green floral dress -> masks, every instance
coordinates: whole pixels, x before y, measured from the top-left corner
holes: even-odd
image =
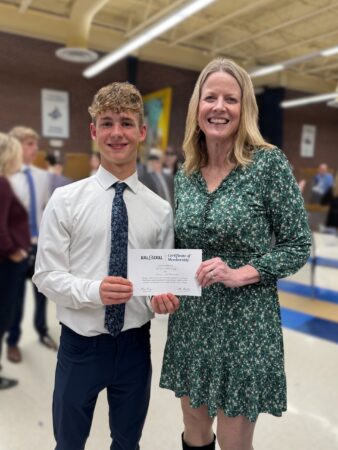
[[[249,264],[257,269],[262,280],[258,283],[231,290],[219,282],[204,289],[201,297],[182,297],[179,310],[170,316],[167,341],[164,355],[160,386],[174,391],[177,397],[189,396],[192,408],[207,404],[209,416],[215,416],[220,408],[228,416],[244,415],[251,421],[255,421],[259,413],[264,412],[279,416],[286,410],[286,386],[280,310],[277,293],[277,279],[295,273],[306,262],[310,252],[311,236],[302,197],[287,160],[281,150],[257,148],[254,153],[252,163],[246,168],[235,168],[213,193],[209,193],[205,181],[199,171],[188,177],[181,171],[175,177],[176,210],[175,228],[176,236],[176,248],[202,248],[204,260],[219,256],[233,269]]]

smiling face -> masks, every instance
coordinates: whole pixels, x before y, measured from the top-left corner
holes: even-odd
[[[235,78],[226,72],[215,72],[210,75],[202,86],[198,110],[198,125],[205,135],[207,145],[215,143],[228,143],[233,144],[239,127],[241,111],[241,89]]]
[[[146,125],[140,125],[139,115],[130,111],[112,112],[114,111],[106,111],[97,115],[95,123],[91,123],[90,128],[92,137],[96,142],[100,151],[101,157],[101,165],[107,170],[115,175],[120,177],[122,173],[126,177],[131,175],[136,169],[137,150],[140,142],[143,142],[146,136]]]

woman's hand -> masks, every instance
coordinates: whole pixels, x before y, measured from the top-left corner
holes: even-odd
[[[158,314],[163,314],[172,313],[176,311],[179,307],[179,300],[174,294],[168,293],[166,294],[162,294],[154,296],[151,299],[151,305],[153,309],[154,312]]]
[[[125,303],[132,298],[133,292],[133,288],[132,283],[128,280],[122,277],[116,276],[106,276],[102,281],[99,289],[101,300],[104,305],[112,305]]]
[[[9,254],[9,259],[14,262],[18,263],[22,261],[27,258],[28,255],[26,251],[22,249],[20,249],[18,250],[10,255]]]
[[[197,280],[198,282],[203,288],[215,283],[223,283],[226,287],[233,288],[244,286],[244,285],[256,283],[260,281],[260,276],[258,271],[254,267],[247,265],[237,269],[231,269],[221,258],[217,257],[205,261],[200,265],[196,274]]]

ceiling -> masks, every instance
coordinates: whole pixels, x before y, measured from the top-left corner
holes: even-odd
[[[138,50],[134,55],[143,60],[195,70],[199,70],[215,56],[230,57],[249,70],[257,67],[276,63],[338,45],[338,0],[238,0],[234,1],[217,0],[209,6]],[[110,52],[186,2],[182,0],[0,0],[0,31],[47,40],[68,47],[83,47],[102,52]],[[295,90],[314,93],[333,92],[338,82],[338,55],[329,57],[318,57],[291,67],[284,71],[253,79],[255,86],[283,86]]]

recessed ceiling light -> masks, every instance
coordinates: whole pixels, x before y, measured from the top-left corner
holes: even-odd
[[[95,51],[84,48],[70,47],[62,47],[64,48],[57,49],[55,53],[57,57],[63,60],[76,63],[87,63],[94,62],[98,58],[98,54]]]

